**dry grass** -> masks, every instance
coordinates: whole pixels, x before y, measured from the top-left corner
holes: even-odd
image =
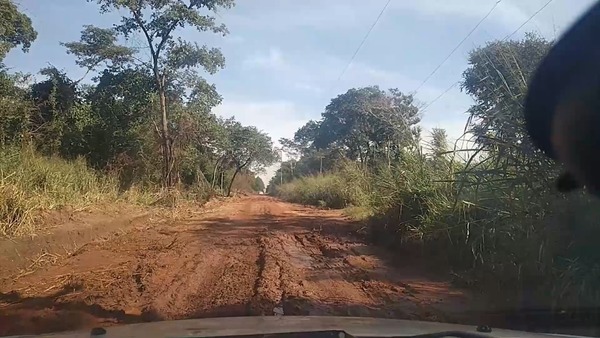
[[[57,158],[50,158],[41,156],[30,150],[24,149],[9,148],[0,150],[0,236],[19,236],[33,233],[37,230],[36,217],[40,210],[57,209],[67,205],[80,208],[99,202],[117,199],[117,186],[116,181],[108,177],[101,176],[87,167],[83,160],[68,161]]]
[[[187,191],[183,193],[177,189],[166,194],[159,189],[152,190],[134,186],[123,192],[118,191],[119,184],[116,178],[98,173],[86,165],[85,160],[81,159],[70,161],[55,157],[42,156],[29,149],[6,148],[0,150],[0,237],[11,237],[35,234],[40,229],[39,214],[45,210],[55,210],[67,206],[78,211],[118,202],[142,205],[155,205],[161,207],[172,207],[185,200],[205,201],[207,194],[203,191]]]

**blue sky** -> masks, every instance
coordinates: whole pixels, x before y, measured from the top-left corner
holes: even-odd
[[[310,119],[317,119],[330,99],[352,87],[378,85],[384,88],[396,87],[405,92],[413,91],[494,5],[497,0],[391,0],[390,4],[351,65],[339,81],[337,79],[365,34],[388,0],[239,0],[233,9],[220,12],[218,19],[229,27],[230,34],[225,37],[190,30],[182,32],[182,36],[199,43],[221,48],[227,59],[225,69],[206,78],[215,84],[225,101],[213,111],[222,116],[234,116],[243,123],[254,125],[271,135],[274,140],[293,136],[294,131]],[[78,40],[82,26],[87,23],[107,28],[118,19],[118,13],[100,15],[96,4],[80,0],[18,0],[19,7],[30,16],[39,35],[28,54],[13,49],[4,63],[16,71],[35,73],[50,63],[66,71],[72,78],[80,78],[84,73],[58,43]],[[468,51],[490,40],[502,38],[516,29],[545,4],[548,0],[502,0],[491,14],[454,54],[415,95],[420,102],[429,103],[459,79],[467,66]],[[549,38],[557,36],[592,4],[593,0],[554,0],[513,36],[517,39],[529,30]],[[456,85],[425,111],[422,118],[422,126],[427,130],[433,127],[444,127],[452,140],[461,135],[466,119],[465,111],[472,102]],[[271,167],[263,177],[267,180],[275,169]]]

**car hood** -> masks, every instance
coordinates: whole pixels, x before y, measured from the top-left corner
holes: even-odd
[[[390,336],[406,336],[447,331],[460,331],[474,333],[478,333],[475,326],[405,320],[344,317],[285,316],[279,317],[273,316],[271,317],[236,317],[180,320],[134,324],[107,327],[105,337],[146,337],[150,338],[175,337],[200,337],[231,336],[316,331],[337,330],[344,331],[353,336],[385,337]],[[562,335],[554,335],[497,329],[492,329],[489,337],[556,337]],[[12,336],[15,337],[54,337],[77,338],[90,337],[90,330],[85,331],[69,332],[31,336]]]

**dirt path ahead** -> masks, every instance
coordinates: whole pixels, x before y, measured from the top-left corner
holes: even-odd
[[[87,328],[91,326],[149,321],[222,316],[273,315],[275,308],[282,308],[285,315],[335,315],[366,316],[444,321],[454,321],[469,309],[470,299],[445,281],[432,278],[410,263],[390,264],[384,252],[367,244],[355,235],[353,224],[338,211],[324,211],[286,203],[265,196],[253,196],[230,200],[210,210],[199,210],[183,220],[149,220],[130,229],[84,245],[69,256],[49,266],[22,277],[0,280],[0,335],[38,333]]]

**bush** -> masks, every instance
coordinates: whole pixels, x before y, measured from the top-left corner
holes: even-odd
[[[289,202],[338,209],[354,206],[364,205],[366,198],[366,191],[361,181],[364,176],[360,171],[350,168],[346,168],[334,174],[331,173],[323,175],[303,177],[277,187],[276,195],[282,199]]]
[[[367,204],[369,191],[368,186],[368,174],[351,164],[346,164],[341,166],[338,172],[315,176],[304,177],[282,185],[277,187],[276,195],[281,198],[290,202],[316,206],[341,209],[351,206],[362,206]]]
[[[372,192],[369,206],[373,215],[369,221],[369,227],[372,239],[385,245],[400,249],[402,245],[414,244],[427,238],[444,229],[434,217],[450,207],[453,194],[453,184],[437,182],[447,175],[447,171],[443,173],[426,163],[420,154],[405,153],[401,163],[380,169],[373,177]]]
[[[302,178],[278,187],[277,194],[280,198],[290,202],[323,207],[338,208],[343,208],[347,206],[349,202],[347,194],[345,192],[344,184],[339,176],[334,174]]]

